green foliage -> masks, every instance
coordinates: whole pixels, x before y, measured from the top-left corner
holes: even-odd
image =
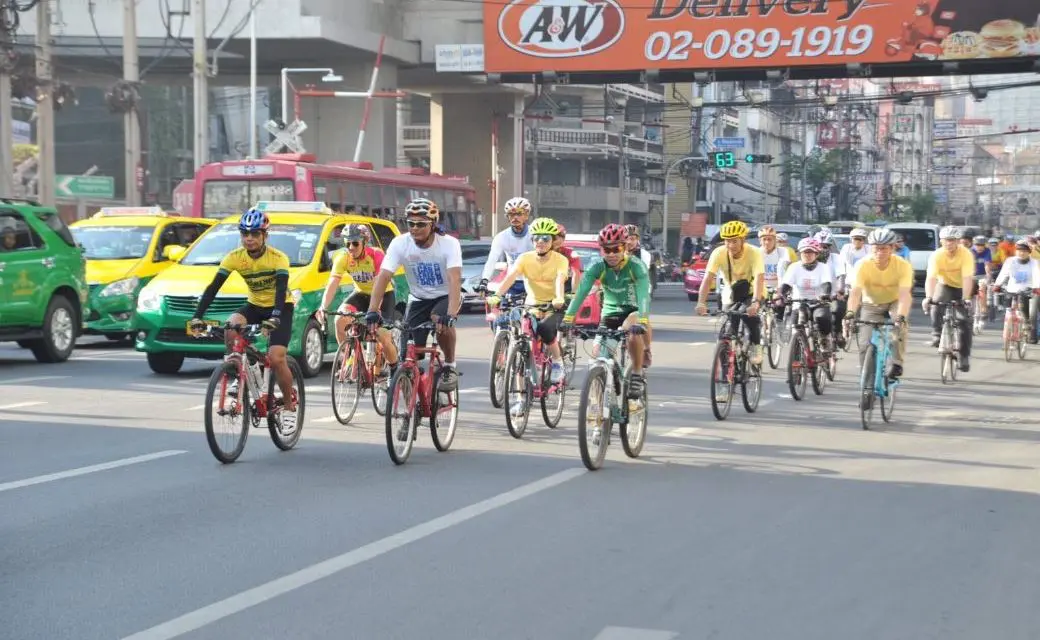
[[[920,193],[908,196],[899,196],[895,200],[896,205],[900,212],[901,217],[910,218],[917,222],[926,222],[935,218],[936,212],[936,200],[934,194],[930,191],[925,191]]]

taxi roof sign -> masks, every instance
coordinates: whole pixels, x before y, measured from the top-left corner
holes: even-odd
[[[254,208],[260,211],[278,213],[315,213],[331,215],[335,213],[323,202],[319,201],[258,201]]]
[[[144,207],[129,207],[102,207],[93,217],[95,218],[121,216],[151,216],[168,217],[168,215],[160,206]]]

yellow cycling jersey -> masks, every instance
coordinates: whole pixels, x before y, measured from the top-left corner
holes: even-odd
[[[938,281],[947,287],[958,289],[962,287],[964,278],[973,278],[975,271],[975,258],[970,249],[960,246],[952,255],[944,248],[935,250],[928,263],[927,273],[928,277],[936,277]]]
[[[260,258],[253,259],[244,247],[240,247],[226,255],[219,265],[218,272],[227,275],[234,271],[240,274],[249,289],[248,302],[254,306],[272,308],[275,303],[275,277],[281,274],[289,275],[290,262],[286,254],[268,245]]]

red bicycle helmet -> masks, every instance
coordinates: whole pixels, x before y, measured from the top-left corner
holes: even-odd
[[[620,224],[612,223],[604,227],[598,234],[598,241],[601,246],[608,246],[622,244],[627,240],[629,234],[626,228]]]
[[[557,222],[558,231],[557,236],[560,237],[565,237],[567,233],[567,231],[564,225]]]

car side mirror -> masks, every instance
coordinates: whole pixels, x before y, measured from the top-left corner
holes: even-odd
[[[179,245],[168,245],[163,248],[162,255],[164,259],[177,262],[186,252],[186,247]]]

